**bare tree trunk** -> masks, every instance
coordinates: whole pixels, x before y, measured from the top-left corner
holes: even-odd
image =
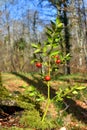
[[[83,8],[82,9],[84,21],[84,36],[83,40],[84,44],[83,46],[85,55],[85,59],[86,69],[87,67],[87,23],[86,18],[86,14],[85,10],[86,12],[85,7],[84,0],[82,0],[82,6]]]
[[[66,10],[67,6],[65,2],[64,4],[64,12],[63,10],[64,16],[64,24],[65,38],[65,43],[66,55],[69,53],[70,53],[70,47],[69,36],[69,32],[68,23],[68,19]],[[65,65],[66,63],[65,68],[65,74],[70,74],[70,61],[68,61],[70,60],[66,61]]]

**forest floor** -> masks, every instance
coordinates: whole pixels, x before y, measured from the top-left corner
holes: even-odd
[[[67,113],[68,113],[65,119],[65,124],[67,124],[67,126],[68,130],[87,130],[87,92],[87,88],[85,92],[84,91],[80,93],[80,97],[79,98],[75,98],[75,100],[71,100],[67,102],[70,103],[70,113],[68,110]],[[37,86],[38,84],[35,78],[39,76],[36,75],[32,76],[32,74],[23,74],[9,73],[2,73],[2,77],[3,85],[4,86],[11,92],[16,91],[18,91],[22,93],[24,90],[19,86],[27,86],[32,85],[32,84]],[[23,127],[19,122],[21,110],[20,110],[15,107],[8,107],[9,110],[7,111],[10,111],[10,114],[9,112],[5,113],[7,112],[0,113],[0,126],[4,127],[8,127],[16,126],[20,128],[24,128]],[[85,86],[87,86],[87,76],[79,75],[72,75],[68,76],[59,76],[61,77],[57,79],[52,81],[51,84],[53,90],[57,91],[59,86],[67,86],[68,84],[73,85],[73,84],[77,84]],[[19,111],[19,114],[15,115],[13,114],[17,111]],[[51,110],[50,111],[54,113],[54,112],[53,108],[50,107]],[[47,90],[42,90],[44,94],[46,94],[45,91]],[[36,130],[34,129],[29,129],[32,130]],[[57,128],[54,130],[58,130]],[[78,112],[79,110],[79,114]],[[11,112],[12,111],[12,114]],[[73,129],[70,129],[71,128]]]

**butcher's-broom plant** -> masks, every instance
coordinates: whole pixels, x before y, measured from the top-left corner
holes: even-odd
[[[70,60],[70,54],[65,54],[60,50],[62,49],[60,49],[64,42],[63,35],[63,25],[59,18],[58,19],[57,17],[55,22],[51,22],[51,28],[47,27],[46,36],[47,34],[47,41],[42,43],[40,42],[37,44],[32,44],[32,46],[34,49],[32,64],[33,62],[38,69],[38,72],[42,72],[40,73],[41,75],[41,79],[43,79],[47,85],[48,89],[48,93],[47,102],[46,108],[42,118],[42,123],[45,119],[46,115],[49,108],[50,102],[50,82],[52,79],[53,78],[52,75],[53,72],[58,71],[59,66],[65,64],[66,60]],[[79,90],[84,89],[84,87],[73,86],[75,87],[71,88],[67,88],[64,90],[63,91],[61,87],[57,93],[56,91],[56,96],[53,98],[57,101],[62,101],[64,97],[67,97],[65,96],[72,94],[70,93],[77,94],[78,89]],[[42,71],[39,71],[40,70]]]
[[[39,42],[38,44],[32,44],[32,46],[34,49],[34,55],[33,53],[34,58],[33,58],[32,62],[34,62],[37,68],[43,70],[41,71],[42,73],[41,72],[42,79],[46,82],[48,89],[48,97],[47,102],[46,109],[43,115],[42,120],[43,122],[44,120],[46,115],[49,107],[50,101],[50,81],[52,78],[51,73],[52,75],[52,72],[57,70],[59,65],[59,64],[63,64],[66,61],[64,60],[69,60],[70,56],[69,54],[68,54],[64,56],[63,55],[60,49],[59,50],[60,45],[63,40],[62,33],[63,28],[63,24],[61,22],[59,18],[56,18],[56,22],[52,22],[51,20],[51,28],[48,28],[47,26],[46,36],[47,34],[47,41],[43,43]]]

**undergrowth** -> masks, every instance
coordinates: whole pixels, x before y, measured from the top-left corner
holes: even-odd
[[[38,111],[34,109],[30,111],[24,111],[24,112],[20,120],[20,123],[24,125],[26,127],[37,128],[35,129],[41,130],[39,129],[43,130],[47,130],[45,129],[49,130],[53,128],[55,128],[55,122],[51,117],[50,119],[46,118],[43,123],[41,120],[41,118]]]
[[[43,110],[41,109],[41,105],[43,102],[43,95],[39,94],[39,92],[35,91],[37,90],[33,88],[31,92],[31,90],[28,85],[27,88],[28,89],[30,90],[27,90],[27,93],[20,93],[14,92],[11,94],[6,88],[1,85],[0,90],[0,99],[14,99],[19,107],[24,109],[21,116],[19,123],[23,125],[24,128],[20,128],[15,126],[15,127],[8,128],[4,127],[3,129],[1,126],[1,130],[31,130],[49,130],[57,128],[57,129],[63,127],[61,126],[65,126],[71,130],[76,130],[74,129],[78,130],[81,129],[81,126],[75,126],[69,127],[71,126],[66,126],[66,120],[70,118],[69,117],[70,114],[67,114],[66,110],[67,108],[64,103],[65,102],[57,102],[59,101],[55,102],[54,100],[54,105],[56,105],[57,114],[57,118],[55,119],[52,118],[49,113],[46,116],[45,120],[42,123]],[[78,99],[83,101],[84,99],[84,102],[87,96],[87,91],[86,93],[87,88],[83,90],[82,89],[79,93],[78,91],[78,95],[74,95],[73,99]],[[66,86],[66,88],[68,84],[69,87],[69,84],[68,83]],[[71,118],[73,118],[72,115],[71,116]],[[72,119],[69,120],[72,121]],[[46,100],[45,98],[44,100]],[[64,87],[65,89],[65,86]],[[62,89],[63,91],[63,88]]]

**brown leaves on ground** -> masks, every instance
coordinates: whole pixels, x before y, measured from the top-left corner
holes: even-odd
[[[3,75],[2,73],[3,86],[4,86],[10,91],[21,91],[23,90],[19,87],[22,86],[29,86],[29,84],[25,81],[18,77],[13,74],[8,74],[4,73]]]

